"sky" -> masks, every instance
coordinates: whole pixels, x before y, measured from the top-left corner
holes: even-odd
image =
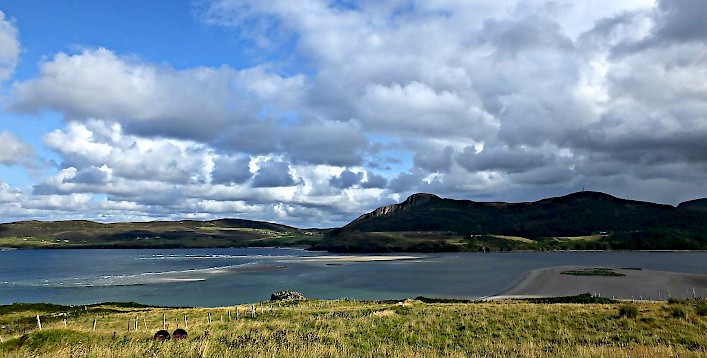
[[[332,0],[271,1],[253,0],[168,0],[22,1],[0,0],[0,221],[85,219],[104,222],[196,219],[203,220],[230,217],[276,222],[301,227],[338,227],[379,206],[400,202],[413,193],[424,192],[457,199],[515,202],[530,201],[585,190],[600,191],[623,198],[671,204],[707,196],[707,20],[707,2],[702,0]]]

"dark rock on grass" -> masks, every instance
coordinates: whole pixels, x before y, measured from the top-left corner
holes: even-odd
[[[175,341],[178,340],[186,339],[188,338],[188,334],[186,330],[179,328],[172,333],[172,336]]]
[[[169,332],[165,330],[160,330],[156,332],[154,336],[154,340],[159,341],[163,341],[170,340],[171,337],[170,336]]]
[[[306,300],[306,298],[300,293],[295,291],[289,290],[285,290],[283,291],[279,291],[272,294],[270,300],[273,301],[287,301],[302,300]]]

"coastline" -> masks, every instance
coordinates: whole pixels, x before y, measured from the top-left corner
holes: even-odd
[[[666,300],[671,297],[680,298],[693,298],[693,294],[697,297],[707,297],[707,275],[691,274],[641,269],[619,268],[610,268],[615,272],[624,276],[580,276],[561,274],[565,271],[595,268],[590,266],[562,266],[538,269],[527,272],[520,281],[508,289],[497,294],[484,298],[486,300],[513,299],[547,297],[568,296],[588,293],[608,298],[642,300]]]

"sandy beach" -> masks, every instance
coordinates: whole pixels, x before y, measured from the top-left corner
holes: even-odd
[[[530,271],[519,283],[498,295],[492,296],[487,299],[507,299],[527,297],[541,297],[564,296],[586,293],[598,294],[603,297],[621,299],[666,300],[670,297],[693,298],[693,288],[697,297],[707,297],[707,275],[700,275],[648,270],[642,270],[614,268],[613,271],[626,276],[580,276],[561,274],[566,270],[591,269],[592,267],[567,266],[539,269]]]
[[[404,260],[413,260],[423,258],[418,256],[407,256],[399,255],[395,256],[391,255],[346,255],[336,256],[332,255],[330,256],[318,256],[300,257],[289,261],[296,262],[307,262],[330,263],[359,262],[395,261]]]

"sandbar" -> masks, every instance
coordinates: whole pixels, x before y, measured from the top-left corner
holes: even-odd
[[[666,300],[670,297],[683,298],[693,298],[693,288],[695,297],[707,297],[707,275],[691,274],[660,271],[613,268],[611,270],[626,276],[580,276],[561,274],[566,270],[589,269],[593,267],[579,266],[564,266],[532,270],[527,273],[519,283],[507,290],[486,299],[506,299],[536,297],[544,297],[567,296],[588,293],[608,298],[643,300]]]
[[[348,262],[366,262],[389,261],[412,260],[420,259],[422,257],[416,256],[404,256],[400,255],[396,256],[390,255],[338,255],[340,256],[332,255],[330,256],[307,256],[298,258],[291,261],[304,262],[331,263]]]

